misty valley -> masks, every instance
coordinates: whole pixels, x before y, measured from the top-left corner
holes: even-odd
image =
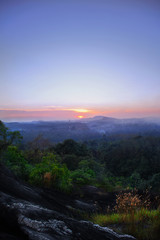
[[[1,239],[98,239],[100,235],[102,239],[124,239],[159,240],[160,218],[160,125],[158,119],[127,119],[123,120],[98,116],[93,118],[74,121],[44,122],[40,121],[34,122],[14,122],[6,123],[0,122],[0,195],[0,206],[2,213],[0,220],[1,225],[0,232]]]
[[[91,118],[86,118],[81,120],[59,121],[43,121],[21,122],[13,122],[5,123],[8,128],[14,131],[16,130],[20,132],[23,137],[23,141],[24,143],[28,142],[32,140],[40,134],[45,138],[46,138],[52,143],[56,143],[62,141],[66,139],[72,139],[78,141],[83,141],[95,139],[100,139],[103,137],[108,138],[127,138],[127,136],[138,136],[136,135],[145,136],[160,136],[160,118],[141,118],[125,119],[121,119],[99,116]]]

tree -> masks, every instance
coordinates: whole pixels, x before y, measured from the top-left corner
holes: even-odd
[[[12,132],[8,130],[8,129],[2,121],[0,119],[0,153],[3,149],[4,150],[10,145],[14,143],[17,143],[15,144],[19,143],[19,142],[22,138],[22,137],[19,131],[14,131]]]
[[[37,163],[41,162],[45,151],[51,146],[51,144],[48,139],[46,139],[40,134],[30,142],[28,143],[28,147],[25,153],[26,157],[27,158],[29,162],[33,163]]]
[[[35,164],[30,173],[29,180],[30,178],[30,183],[37,185],[44,186],[54,187],[61,190],[62,191],[67,192],[68,190],[69,192],[72,187],[70,172],[65,164],[63,165],[59,163],[56,159],[56,155],[52,154],[54,153],[49,153],[47,156],[43,157],[43,159],[41,163]]]
[[[7,134],[8,128],[6,128],[4,124],[0,119],[0,141],[1,145],[6,143],[7,139]]]
[[[27,180],[29,172],[32,167],[32,166],[28,164],[24,157],[23,151],[21,151],[15,146],[11,145],[9,146],[8,146],[4,154],[3,153],[3,158],[5,162],[5,165],[11,169],[16,175],[26,180]]]

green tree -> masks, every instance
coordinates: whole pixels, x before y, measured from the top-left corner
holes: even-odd
[[[22,138],[22,137],[19,131],[9,131],[8,129],[0,119],[0,152],[5,149],[10,145],[14,143],[15,144],[19,143]]]
[[[28,164],[28,163],[25,159],[22,151],[21,151],[15,146],[10,145],[10,146],[7,147],[7,149],[3,155],[3,160],[7,166],[8,167],[18,176],[26,180],[28,179],[28,176],[30,171],[32,167],[32,166]]]
[[[74,183],[81,185],[88,184],[92,184],[94,182],[95,178],[95,172],[91,169],[87,168],[85,169],[78,169],[72,172],[71,175],[72,178]]]
[[[54,187],[61,190],[66,192],[70,190],[72,186],[70,172],[66,166],[61,164],[56,160],[56,156],[52,153],[53,154],[47,154],[47,156],[43,157],[43,159],[41,163],[35,164],[35,165],[30,173],[29,179],[30,177],[30,183],[37,185],[43,186]]]
[[[70,170],[74,170],[78,168],[79,158],[79,157],[73,154],[67,154],[63,156],[62,161],[63,163],[67,165],[67,166]]]

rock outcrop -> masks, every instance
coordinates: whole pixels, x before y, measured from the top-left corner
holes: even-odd
[[[24,240],[28,239],[33,240],[104,240],[116,240],[120,239],[127,240],[133,240],[134,238],[128,235],[120,235],[106,227],[101,227],[88,221],[78,220],[74,217],[74,207],[79,205],[84,208],[88,207],[85,203],[77,202],[64,194],[49,190],[31,187],[17,179],[12,173],[3,166],[0,165],[0,239],[5,240]]]

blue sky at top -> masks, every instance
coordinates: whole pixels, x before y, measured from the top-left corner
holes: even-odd
[[[160,4],[156,1],[121,1],[115,0],[79,1],[24,1],[16,1],[2,0],[0,3],[0,47],[1,51],[0,58],[0,77],[1,81],[0,98],[0,109],[24,109],[36,108],[41,109],[52,106],[59,108],[81,108],[98,109],[103,112],[113,109],[117,112],[117,116],[121,116],[120,112],[131,110],[136,117],[137,110],[152,115],[160,114],[159,104],[160,99]]]

